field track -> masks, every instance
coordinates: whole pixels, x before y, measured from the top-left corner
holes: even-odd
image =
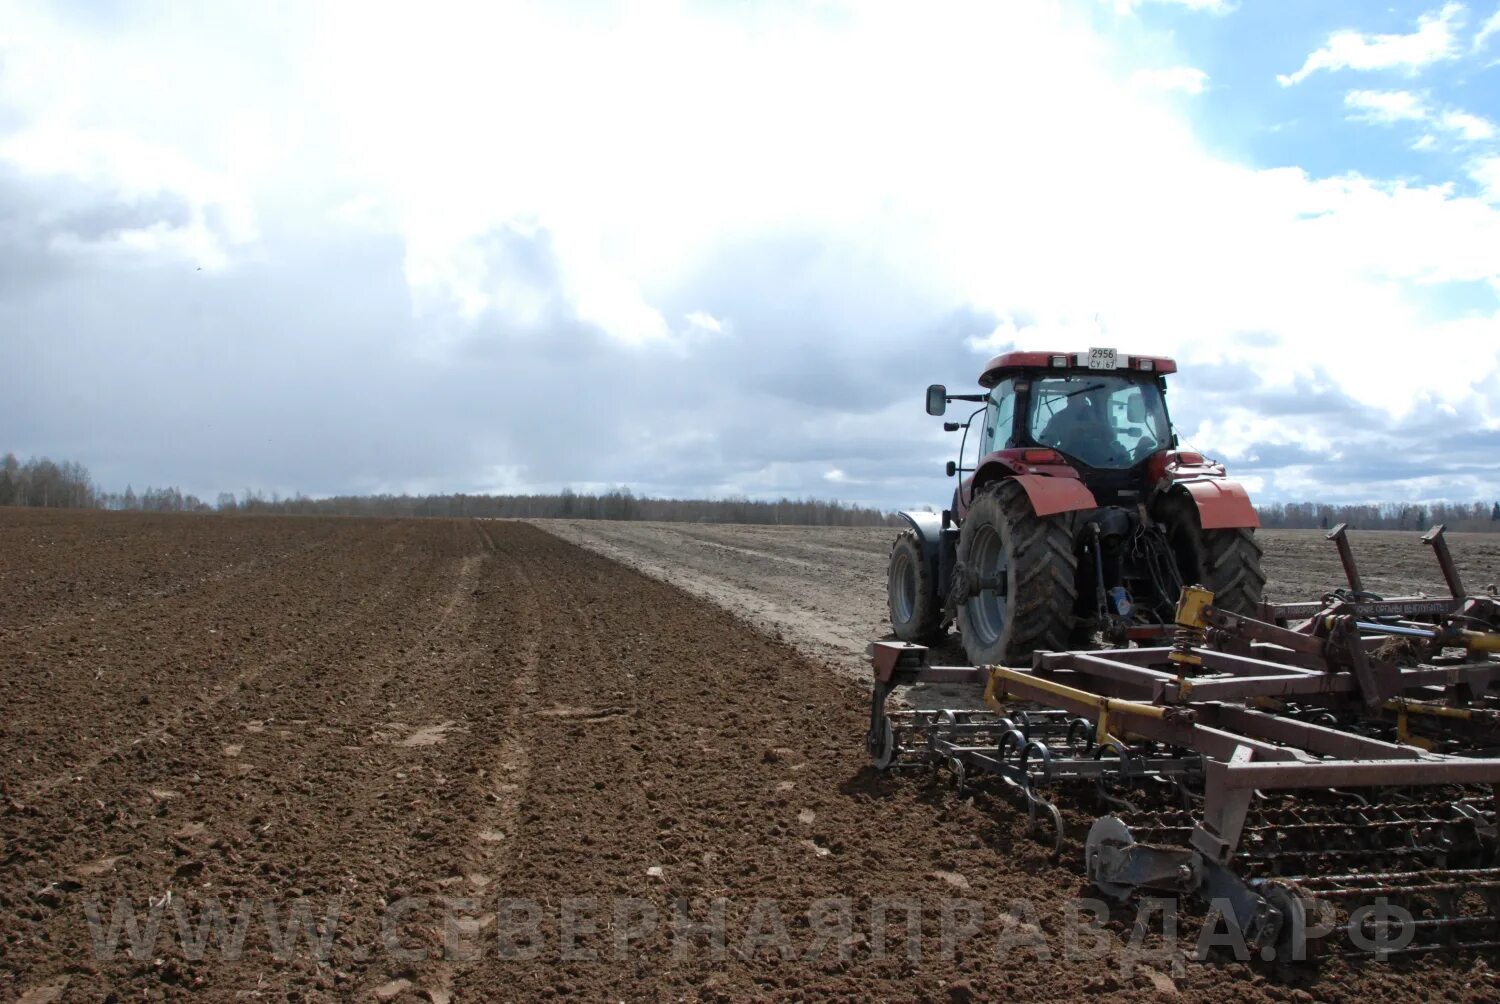
[[[0,1000],[393,1000],[586,999],[1071,999],[1094,995],[1137,1000],[1492,1000],[1500,990],[1489,960],[1467,958],[1291,971],[1260,964],[1123,964],[1115,951],[1086,963],[1065,958],[1064,911],[1088,890],[1078,878],[1076,844],[1060,863],[1024,834],[1024,814],[1006,801],[959,800],[945,782],[873,776],[860,747],[866,709],[861,686],[709,603],[520,522],[194,517],[0,510]],[[185,952],[177,924],[201,919],[209,902],[252,904],[243,951]],[[163,919],[158,940],[132,958],[126,936],[109,959],[93,945],[87,907],[98,903],[103,927],[122,898],[146,923],[153,907]],[[275,947],[267,904],[284,927],[299,900],[320,920],[336,904],[326,952]],[[1019,897],[1031,902],[1052,956],[995,947],[1017,929],[1002,916]],[[880,899],[915,903],[920,958],[907,951],[906,913],[892,910],[883,953],[872,917]],[[721,899],[727,954],[673,927],[677,910],[706,923]],[[1119,909],[1110,925],[1117,949],[1135,913]],[[818,950],[807,912],[820,902],[826,943]]]

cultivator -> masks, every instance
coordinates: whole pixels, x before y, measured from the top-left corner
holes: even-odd
[[[962,788],[993,779],[1025,803],[1032,832],[1064,848],[1064,819],[1053,799],[1061,789],[1091,790],[1107,813],[1094,822],[1085,839],[1085,872],[1099,890],[1122,899],[1139,890],[1198,895],[1212,902],[1250,947],[1285,958],[1342,948],[1390,953],[1500,946],[1500,837],[1495,809],[1500,775],[1500,705],[1492,691],[1500,676],[1500,597],[1465,593],[1438,527],[1424,539],[1435,551],[1451,595],[1382,598],[1365,590],[1341,526],[1332,533],[1350,583],[1313,604],[1261,604],[1256,618],[1215,608],[1207,590],[1187,586],[1159,645],[1098,651],[1038,652],[1031,668],[931,666],[925,646],[883,641],[871,647],[876,678],[867,746],[880,769],[944,766]],[[886,710],[887,699],[896,687],[920,683],[970,683],[984,687],[984,710]]]

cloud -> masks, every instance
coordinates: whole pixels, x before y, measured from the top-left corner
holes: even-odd
[[[1469,177],[1480,187],[1483,198],[1493,204],[1500,205],[1500,154],[1479,158],[1471,162],[1468,168]]]
[[[1442,131],[1461,143],[1484,142],[1497,136],[1496,125],[1483,117],[1456,108],[1432,109],[1425,98],[1408,91],[1351,90],[1345,94],[1344,105],[1355,112],[1350,117],[1359,121],[1388,126],[1406,122],[1419,122],[1428,124],[1430,128]],[[1438,147],[1438,137],[1429,131],[1413,143],[1413,149],[1426,151]]]
[[[719,335],[724,333],[724,327],[722,322],[706,311],[696,310],[686,315],[685,320],[689,328],[695,331],[711,335]]]
[[[1296,85],[1317,71],[1399,69],[1412,74],[1435,62],[1456,58],[1459,50],[1456,32],[1463,21],[1465,8],[1460,3],[1447,3],[1440,9],[1419,16],[1416,30],[1407,34],[1367,34],[1347,29],[1331,33],[1324,46],[1309,55],[1300,69],[1289,75],[1278,75],[1277,80],[1284,87]]]
[[[1497,9],[1483,24],[1475,35],[1472,45],[1473,50],[1477,51],[1485,47],[1490,38],[1500,33],[1500,9]]]
[[[1497,133],[1495,124],[1480,116],[1457,110],[1447,110],[1439,117],[1438,124],[1466,141],[1482,141],[1494,138]]]
[[[1186,66],[1177,66],[1168,68],[1140,70],[1131,75],[1131,84],[1141,89],[1168,92],[1180,92],[1192,95],[1200,95],[1204,90],[1209,78],[1208,74],[1200,69]]]
[[[1360,120],[1385,125],[1403,121],[1426,121],[1430,114],[1423,99],[1409,91],[1352,90],[1346,93],[1344,101],[1346,107],[1352,109],[1357,113],[1354,117]]]
[[[971,388],[988,354],[1004,345],[1071,349],[1096,344],[1178,356],[1172,409],[1197,445],[1242,457],[1268,443],[1332,458],[1287,482],[1266,471],[1267,492],[1337,489],[1375,408],[1372,442],[1437,407],[1482,424],[1500,420],[1495,300],[1481,295],[1500,275],[1500,207],[1447,184],[1259,167],[1217,153],[1176,105],[1127,85],[1138,55],[1069,6],[961,4],[915,22],[894,9],[861,5],[782,9],[625,7],[607,22],[544,6],[434,6],[420,18],[374,4],[279,8],[223,3],[169,18],[132,6],[108,22],[21,7],[0,47],[0,370],[27,377],[0,399],[1,448],[81,459],[110,487],[174,482],[191,491],[544,490],[625,484],[655,494],[839,495],[884,505],[943,502],[952,488],[940,472],[959,444],[920,410],[927,382]],[[1465,367],[1400,365],[1412,346]],[[1494,166],[1474,161],[1473,182],[1496,187]]]
[[[1398,418],[1379,406],[1351,398],[1328,372],[1318,368],[1287,383],[1241,366],[1235,392],[1200,386],[1191,404],[1174,415],[1189,442],[1230,466],[1231,475],[1260,483],[1256,497],[1272,500],[1316,499],[1329,502],[1464,500],[1493,497],[1496,487],[1491,456],[1500,443],[1500,426],[1478,406],[1454,407],[1435,397],[1426,398],[1414,413]],[[1325,477],[1328,470],[1339,471],[1335,479]]]

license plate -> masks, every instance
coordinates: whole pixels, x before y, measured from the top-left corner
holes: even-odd
[[[1088,356],[1088,368],[1092,370],[1114,370],[1117,366],[1117,351],[1113,348],[1090,348]]]

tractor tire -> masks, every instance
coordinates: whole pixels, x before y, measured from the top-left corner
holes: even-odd
[[[1214,593],[1214,607],[1232,613],[1254,616],[1263,598],[1266,578],[1261,566],[1262,550],[1250,528],[1202,529],[1196,506],[1186,494],[1174,493],[1162,501],[1159,511],[1167,528],[1167,537],[1185,585],[1200,585]]]
[[[1011,665],[1029,662],[1034,650],[1065,651],[1074,623],[1076,556],[1074,548],[1074,521],[1070,513],[1038,518],[1024,489],[1012,480],[1004,480],[983,488],[970,507],[961,527],[953,588],[964,599],[956,605],[956,618],[967,659],[974,665]],[[1004,591],[980,587],[987,580],[1004,582]]]
[[[914,530],[908,529],[898,535],[893,544],[888,569],[887,587],[889,618],[895,636],[902,641],[920,644],[930,644],[941,639],[944,633],[942,604],[934,581],[935,573],[924,559],[922,543]]]

